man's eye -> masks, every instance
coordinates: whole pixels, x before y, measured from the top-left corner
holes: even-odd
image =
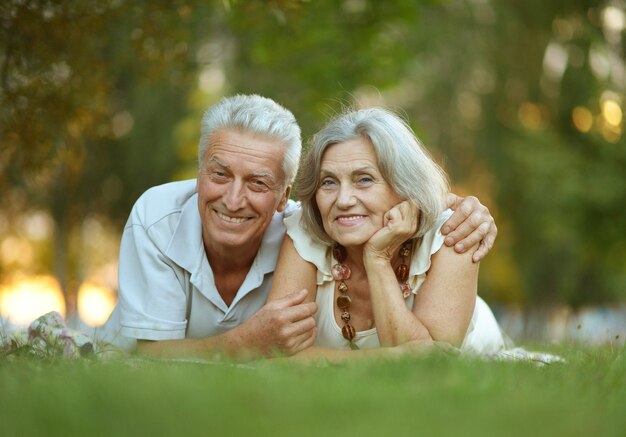
[[[227,175],[224,171],[214,170],[210,172],[210,178],[216,182],[226,182],[227,180]]]
[[[251,182],[251,188],[256,191],[263,191],[268,189],[270,187],[264,181],[260,180],[254,180],[252,181]]]

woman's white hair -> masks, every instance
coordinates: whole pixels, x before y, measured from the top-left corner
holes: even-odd
[[[322,243],[329,244],[334,243],[325,232],[315,197],[320,184],[320,172],[322,157],[326,149],[332,145],[360,137],[367,139],[371,142],[377,155],[379,168],[384,179],[403,200],[413,200],[420,210],[420,221],[416,237],[420,237],[433,226],[445,207],[445,198],[449,188],[445,172],[436,164],[404,120],[390,111],[379,107],[346,112],[329,121],[313,138],[309,149],[302,163],[301,170],[296,182],[296,195],[302,202],[303,211],[302,222],[304,227]]]
[[[198,153],[198,159],[200,167],[208,147],[210,136],[215,132],[222,129],[233,129],[263,136],[280,142],[285,148],[283,163],[283,169],[285,176],[285,184],[290,185],[294,181],[298,168],[302,146],[301,131],[293,114],[288,110],[271,99],[256,95],[238,95],[224,98],[216,104],[209,107],[202,117]]]

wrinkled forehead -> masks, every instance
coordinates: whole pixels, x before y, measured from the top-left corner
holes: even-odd
[[[286,147],[283,141],[277,138],[264,134],[239,128],[230,128],[222,128],[215,131],[209,136],[206,147],[207,153],[216,147],[218,147],[223,150],[246,148],[250,150],[265,150],[273,153],[277,160],[282,161]]]
[[[362,161],[366,161],[378,166],[379,157],[373,143],[366,137],[357,136],[344,141],[330,143],[325,146],[321,153],[320,161],[322,165],[333,162],[348,165],[362,165]]]
[[[230,129],[223,129],[213,133],[209,138],[206,151],[203,158],[203,165],[215,163],[224,167],[233,169],[238,168],[245,169],[252,173],[270,173],[277,179],[283,180],[284,176],[283,164],[285,153],[285,147],[281,142],[271,137],[246,131]]]

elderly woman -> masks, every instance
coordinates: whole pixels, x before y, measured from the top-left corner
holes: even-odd
[[[384,109],[373,108],[349,112],[330,121],[313,139],[296,184],[296,193],[302,203],[302,210],[285,219],[288,237],[284,240],[269,299],[276,299],[291,292],[305,288],[309,290],[308,299],[317,301],[317,334],[315,345],[300,353],[312,356],[340,357],[347,354],[336,349],[371,349],[381,347],[400,347],[404,344],[443,342],[478,352],[494,352],[503,347],[503,337],[490,309],[477,295],[478,264],[472,262],[470,250],[461,255],[444,245],[440,228],[450,215],[444,208],[448,187],[445,173],[430,157],[407,124],[394,114]]]

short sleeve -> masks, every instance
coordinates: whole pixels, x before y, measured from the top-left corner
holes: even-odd
[[[284,222],[287,234],[292,239],[295,248],[299,255],[305,260],[313,264],[317,267],[317,285],[333,280],[330,270],[331,261],[329,253],[328,246],[322,244],[312,238],[304,229],[301,224],[302,210],[300,209],[284,218]]]
[[[187,304],[187,296],[176,274],[174,266],[170,265],[169,260],[160,250],[142,224],[134,220],[131,212],[131,218],[124,231],[120,248],[119,277],[120,334],[126,337],[149,340],[181,339],[185,337]]]
[[[432,228],[425,233],[421,239],[420,244],[413,256],[410,268],[410,277],[414,277],[424,275],[430,268],[431,261],[431,256],[441,248],[446,237],[441,232],[441,228],[451,215],[452,215],[453,211],[449,209],[442,213]]]
[[[292,199],[288,199],[287,203],[284,210],[283,211],[283,217],[285,218],[289,217],[294,214],[301,210],[301,205],[299,201],[293,201]]]

